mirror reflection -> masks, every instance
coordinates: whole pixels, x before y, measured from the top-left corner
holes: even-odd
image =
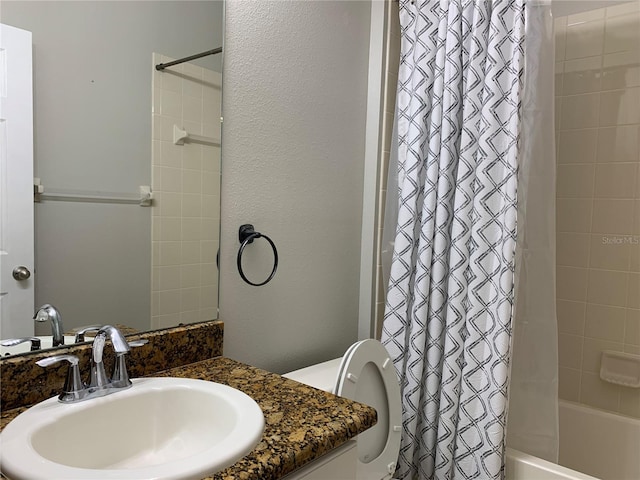
[[[36,322],[32,317],[39,306],[50,303],[59,311],[66,339],[84,325],[113,324],[138,332],[217,318],[218,296],[217,258],[219,242],[220,143],[222,54],[213,54],[158,70],[154,66],[223,46],[223,1],[150,1],[128,2],[4,1],[0,21],[5,25],[32,32],[33,176],[29,208],[33,208],[34,260],[14,258],[2,267],[3,304],[0,336],[4,338],[42,336],[42,346],[51,345],[52,325],[49,321]],[[14,267],[32,265],[32,275],[27,280],[5,279]],[[12,200],[2,202],[6,213],[15,214]],[[28,350],[33,341],[11,348]],[[3,162],[16,161],[10,150]],[[9,137],[6,144],[13,146],[19,140]]]

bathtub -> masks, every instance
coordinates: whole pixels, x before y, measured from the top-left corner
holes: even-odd
[[[640,420],[607,412],[566,401],[559,401],[560,438],[559,465],[541,459],[515,450],[507,448],[506,471],[506,480],[640,480]]]
[[[594,477],[579,472],[568,468],[524,453],[519,451],[507,448],[506,457],[506,471],[505,480],[599,480]]]
[[[559,464],[604,480],[640,480],[640,420],[607,412],[570,402],[559,401],[560,437]]]

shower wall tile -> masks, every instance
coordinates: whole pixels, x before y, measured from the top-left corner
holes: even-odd
[[[561,110],[560,129],[579,129],[599,126],[599,114],[600,94],[596,93],[591,94],[585,94],[569,96],[563,96]]]
[[[593,207],[593,201],[589,199],[557,198],[556,209],[557,232],[570,232],[589,233],[591,230],[591,222]]]
[[[621,387],[602,381],[597,374],[587,373],[583,373],[581,380],[581,390],[580,401],[601,409],[613,411],[618,411],[620,391]]]
[[[605,126],[635,124],[640,123],[640,87],[634,87],[621,90],[617,90],[602,92],[600,98],[600,113],[599,122],[600,126]]]
[[[152,326],[161,328],[171,323],[209,320],[215,317],[217,309],[217,267],[215,263],[219,237],[220,147],[188,143],[179,146],[173,143],[174,125],[194,134],[220,139],[221,74],[190,64],[182,64],[164,72],[152,71],[153,91],[152,188],[155,195],[152,209],[152,298],[153,303]],[[170,61],[171,58],[154,54],[153,64]]]
[[[640,346],[640,310],[631,309],[627,309],[626,312],[625,328],[625,332],[624,343],[637,346]]]
[[[587,303],[585,329],[584,335],[591,338],[622,343],[625,341],[626,312],[627,309],[622,307],[616,307]]]
[[[557,164],[557,306],[560,366],[559,395],[564,398],[640,418],[640,396],[637,392],[601,381],[599,374],[602,350],[612,350],[640,354],[640,0],[586,12],[567,18],[556,18],[556,54]],[[576,351],[582,351],[579,366],[575,359]]]
[[[640,29],[637,28],[640,23],[640,15],[637,11],[632,13],[606,18],[606,29],[604,37],[604,53],[610,53],[637,49],[640,42]]]
[[[582,360],[582,344],[583,340],[580,336],[564,334],[558,334],[559,356],[559,366],[576,369],[580,369]]]
[[[565,56],[565,60],[602,55],[604,46],[603,44],[605,24],[604,19],[598,19],[593,21],[583,22],[576,20],[572,24],[571,17],[567,26]]]
[[[204,242],[196,241],[180,241],[181,249],[181,259],[180,264],[193,264],[201,262],[200,253],[201,243]]]
[[[633,222],[632,222],[634,207],[634,200],[630,199],[604,199],[596,198],[593,202],[592,232],[597,233],[608,234],[627,235],[632,233],[633,229]],[[615,235],[608,240],[613,242],[620,241]]]
[[[585,267],[589,267],[589,235],[585,233],[558,232],[556,236],[556,248],[557,264],[562,266]]]
[[[640,2],[634,1],[636,2],[630,1],[632,2],[628,2],[606,8],[606,14],[607,18],[621,15],[625,15],[634,14],[640,12]]]
[[[605,55],[603,59],[602,72],[602,90],[617,90],[629,87],[640,86],[640,49],[619,52]]]
[[[182,115],[183,108],[182,101],[182,97],[180,93],[175,92],[167,90],[161,90],[161,114],[165,116],[180,118]]]
[[[619,242],[611,241],[610,236],[599,234],[592,234],[590,240],[590,245],[589,249],[590,253],[589,264],[588,266],[593,269],[601,269],[621,271],[625,271],[629,269],[630,255],[632,246],[623,240]]]
[[[580,130],[569,130],[561,131],[558,138],[559,144],[558,164],[575,164],[594,163],[596,160],[596,156],[598,141],[598,129],[582,129]]]
[[[605,9],[595,9],[593,10],[589,10],[568,16],[567,21],[568,26],[583,24],[587,22],[601,20],[605,18],[606,14]]]
[[[586,308],[586,303],[559,299],[557,301],[557,309],[558,331],[559,333],[563,333],[584,336]]]
[[[629,248],[630,250],[630,265],[629,272],[640,273],[640,237],[634,233],[629,240],[631,244]]]
[[[179,228],[178,218],[181,213],[181,196],[179,193],[167,192],[158,192],[161,196],[162,201],[159,205],[162,219],[160,230],[164,233],[169,223],[175,223],[178,227],[173,230],[179,237]],[[167,239],[166,237],[161,239]]]
[[[582,360],[582,371],[586,372],[599,374],[602,351],[607,350],[621,352],[623,351],[623,343],[591,338],[585,338],[584,340]]]
[[[601,85],[601,80],[602,56],[596,56],[566,61],[564,65],[563,86],[562,95],[571,95],[575,94],[596,92],[600,91]]]
[[[199,172],[202,170],[202,146],[195,144],[185,144],[183,152],[183,161],[182,165],[184,170],[193,170]]]
[[[640,156],[640,126],[636,125],[623,126],[604,128],[599,129],[597,141],[597,162],[601,163],[618,162],[633,162],[638,163]]]
[[[171,92],[178,93],[176,94],[181,94],[182,90],[182,82],[180,77],[176,75],[157,75],[162,81],[161,87],[160,87],[162,91]]]
[[[183,120],[183,125],[186,125],[187,122],[191,122],[199,124],[203,124],[202,115],[203,106],[201,98],[192,97],[185,95],[182,96]]]
[[[189,121],[189,120],[184,119],[182,123],[183,123],[183,129],[193,134],[202,135],[203,133],[203,128],[204,126],[202,122]],[[182,117],[186,119],[186,116]],[[184,147],[184,145],[181,146]]]
[[[626,306],[631,309],[640,309],[640,273],[629,273],[628,288],[628,294],[627,299]]]
[[[597,165],[596,169],[595,196],[599,198],[609,198],[613,199],[620,198],[634,198],[637,191],[636,185],[638,168],[639,164],[637,163],[624,163],[602,164]]]
[[[588,280],[587,301],[591,303],[614,306],[626,306],[627,291],[629,279],[629,274],[626,272],[592,269],[588,269]]]
[[[176,241],[169,241],[165,242],[159,242],[159,265],[163,266],[174,265],[179,265],[181,262],[181,247],[180,242]]]
[[[554,18],[555,42],[555,56],[556,62],[561,62],[565,59],[566,39],[567,21],[567,17]]]
[[[587,282],[588,270],[583,268],[578,268],[559,266],[557,268],[557,295],[559,299],[577,301],[585,301],[587,297]]]
[[[175,145],[171,142],[167,141],[160,141],[160,157],[158,162],[155,166],[163,166],[175,168],[182,168],[182,151]]]
[[[564,77],[563,73],[564,67],[564,62],[558,62],[555,64],[554,85],[554,94],[556,97],[563,94],[563,85]]]
[[[557,166],[557,189],[559,198],[570,197],[585,198],[589,198],[593,196],[595,168],[595,165],[573,164],[565,164]]]
[[[620,389],[619,412],[625,415],[640,418],[640,391],[636,389],[621,388]]]
[[[559,398],[570,401],[579,402],[580,391],[581,371],[578,369],[574,369],[563,367],[559,367],[559,389],[558,394]]]

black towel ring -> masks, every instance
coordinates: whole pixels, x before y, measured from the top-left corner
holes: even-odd
[[[278,265],[278,253],[275,244],[269,237],[254,230],[254,226],[250,224],[240,225],[239,232],[239,240],[241,244],[237,257],[237,265],[240,276],[245,282],[253,286],[263,286],[274,278]],[[274,265],[271,273],[265,281],[260,283],[255,283],[247,279],[243,271],[242,264],[242,257],[245,247],[253,242],[253,240],[259,238],[263,238],[269,242],[273,250],[274,258]]]

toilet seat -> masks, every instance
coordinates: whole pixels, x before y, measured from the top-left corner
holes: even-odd
[[[334,392],[340,396],[372,406],[378,411],[378,424],[358,436],[359,463],[358,468],[358,478],[369,479],[387,479],[394,473],[400,447],[402,417],[400,389],[395,369],[384,346],[376,340],[368,339],[353,344],[344,355],[339,368]]]

